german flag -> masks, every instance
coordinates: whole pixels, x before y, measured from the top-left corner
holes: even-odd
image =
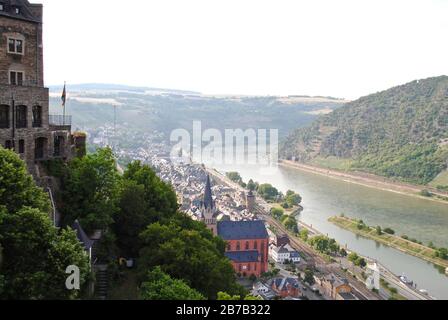
[[[61,98],[62,102],[62,106],[65,107],[66,103],[66,85],[64,82],[63,92]]]

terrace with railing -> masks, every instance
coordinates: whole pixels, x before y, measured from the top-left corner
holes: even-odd
[[[72,124],[72,116],[70,115],[49,115],[49,122],[50,126],[71,126]]]

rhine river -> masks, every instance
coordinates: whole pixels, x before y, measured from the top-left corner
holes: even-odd
[[[416,283],[419,289],[427,289],[430,295],[438,299],[448,299],[448,276],[444,275],[444,270],[439,270],[432,264],[370,240],[355,235],[328,222],[329,217],[343,213],[349,217],[362,219],[366,224],[376,226],[389,227],[395,230],[397,235],[405,234],[412,238],[416,238],[426,244],[431,241],[438,246],[448,247],[448,205],[432,201],[358,185],[288,167],[280,167],[275,173],[267,174],[253,166],[234,166],[229,170],[224,167],[214,166],[220,171],[238,171],[246,183],[250,178],[260,183],[269,183],[284,193],[289,189],[299,192],[303,198],[304,211],[300,214],[300,220],[335,239],[342,245],[363,255],[378,260],[397,275],[405,275]]]

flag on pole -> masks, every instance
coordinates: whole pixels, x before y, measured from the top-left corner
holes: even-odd
[[[65,107],[66,103],[66,85],[64,82],[64,85],[63,92],[61,97],[62,101],[62,106]]]

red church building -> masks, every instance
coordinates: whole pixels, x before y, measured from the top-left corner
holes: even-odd
[[[203,200],[201,206],[202,221],[206,224],[207,228],[227,242],[226,255],[232,262],[235,272],[245,277],[249,277],[253,275],[257,277],[268,271],[269,236],[263,221],[223,221],[217,222],[216,216],[218,213],[212,194],[210,177],[208,176],[206,182]]]
[[[257,277],[268,271],[268,255],[269,245],[268,247],[269,237],[263,221],[223,221],[218,223],[218,235],[227,242],[227,248],[225,254],[232,262],[235,272],[243,276],[249,276],[253,275]]]

